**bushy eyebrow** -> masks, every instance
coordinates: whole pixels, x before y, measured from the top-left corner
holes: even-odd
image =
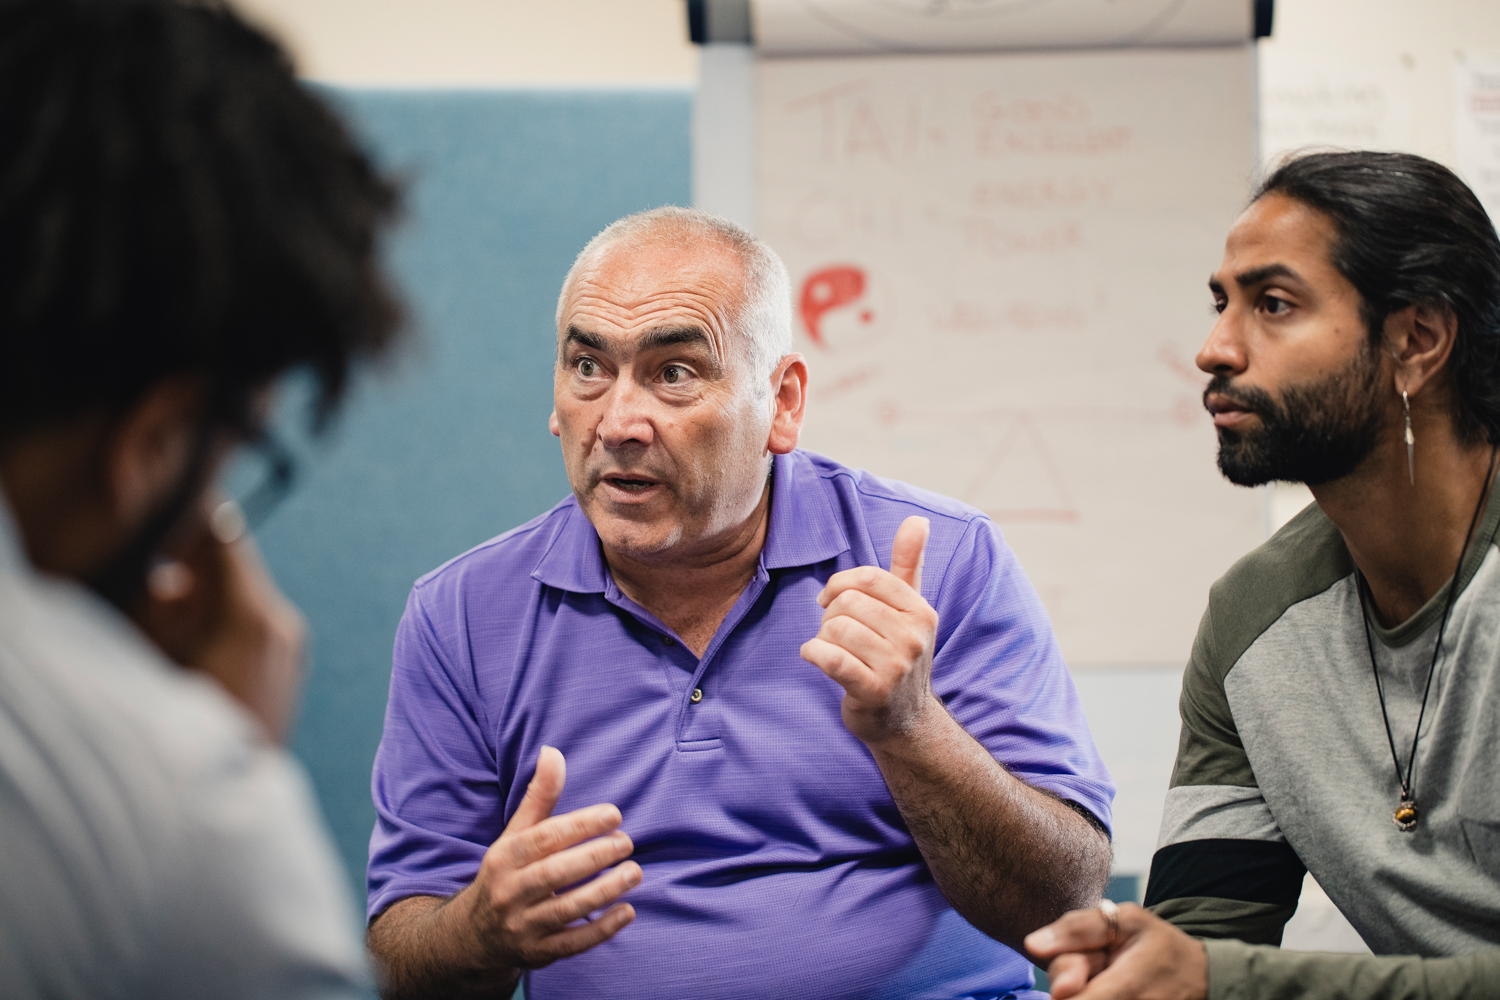
[[[1235,283],[1242,288],[1249,288],[1263,283],[1274,278],[1288,278],[1298,281],[1303,281],[1300,275],[1286,264],[1272,263],[1245,271],[1235,276]],[[1226,294],[1224,286],[1216,277],[1211,275],[1207,283],[1213,295],[1222,297]]]
[[[684,327],[667,327],[655,328],[646,332],[642,337],[639,345],[641,350],[649,350],[663,347],[693,344],[711,348],[711,342],[706,332],[697,326],[686,326]]]
[[[695,326],[653,328],[643,334],[637,346],[639,350],[651,350],[663,347],[693,344],[711,347],[711,342],[705,330]],[[599,334],[570,325],[565,332],[564,344],[575,343],[592,350],[608,352],[610,348],[609,340]]]
[[[1263,283],[1273,278],[1288,278],[1299,281],[1303,280],[1300,275],[1287,265],[1279,263],[1271,263],[1242,272],[1234,277],[1236,282],[1241,288],[1246,288]]]
[[[566,330],[563,345],[570,343],[576,343],[593,350],[602,351],[607,350],[607,342],[602,336],[582,329],[574,325],[570,325]]]
[[[715,355],[712,341],[707,332],[700,326],[659,327],[651,329],[642,334],[635,346],[637,352],[644,353],[671,347],[688,345],[702,348],[707,357],[698,363],[703,366],[705,375],[711,378],[722,378],[725,374],[723,366]],[[611,352],[611,342],[605,336],[570,325],[567,329],[559,349],[560,360],[570,343],[607,355]]]

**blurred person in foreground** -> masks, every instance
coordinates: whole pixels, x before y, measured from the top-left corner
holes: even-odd
[[[323,997],[363,995],[369,979],[346,889],[303,773],[282,748],[302,666],[302,620],[269,579],[235,512],[215,495],[216,473],[245,445],[268,449],[263,429],[275,379],[291,369],[310,369],[321,386],[321,417],[332,412],[354,360],[380,352],[396,330],[397,310],[379,275],[374,241],[395,200],[329,111],[297,83],[284,53],[220,3],[164,0],[3,0],[0,4],[0,707],[0,997],[26,998]]]
[[[1500,506],[1493,487],[1500,434],[1500,239],[1474,194],[1445,167],[1409,154],[1329,153],[1296,158],[1272,173],[1228,236],[1224,261],[1209,283],[1220,317],[1197,359],[1212,379],[1203,396],[1218,429],[1220,470],[1237,485],[1305,482],[1317,500],[1215,584],[1183,679],[1181,739],[1145,904],[1073,913],[1026,938],[1031,953],[1050,964],[1058,998],[1417,998],[1500,997],[1500,824],[1495,776],[1500,724]],[[1281,952],[1276,948],[1309,870],[1378,957]]]
[[[977,509],[798,449],[808,366],[792,349],[787,270],[771,249],[726,219],[668,207],[617,221],[583,249],[560,289],[552,427],[573,492],[547,513],[458,557],[416,582],[396,638],[391,694],[373,778],[378,821],[371,845],[368,941],[387,972],[390,996],[510,996],[523,970],[528,998],[989,997],[1033,995],[1031,965],[1012,950],[1026,931],[1100,895],[1108,872],[1111,782],[1097,754],[1045,611],[995,525]]]

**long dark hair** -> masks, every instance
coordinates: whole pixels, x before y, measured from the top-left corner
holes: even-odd
[[[1363,319],[1374,341],[1380,341],[1386,317],[1410,305],[1426,305],[1450,312],[1457,320],[1456,342],[1449,363],[1456,429],[1464,440],[1500,441],[1500,238],[1480,202],[1466,184],[1447,168],[1419,156],[1401,153],[1331,152],[1302,155],[1279,166],[1262,184],[1254,197],[1276,193],[1295,199],[1331,218],[1337,230],[1332,263],[1360,294]]]

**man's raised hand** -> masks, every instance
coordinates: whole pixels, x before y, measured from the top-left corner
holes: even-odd
[[[565,760],[557,749],[545,746],[539,754],[536,771],[522,802],[501,836],[487,849],[475,881],[449,903],[467,908],[467,924],[477,936],[474,945],[487,960],[476,963],[495,971],[538,968],[589,949],[610,938],[634,919],[634,907],[617,899],[641,881],[641,866],[627,859],[634,850],[630,837],[618,828],[623,818],[615,805],[599,804],[552,817],[565,783]],[[606,911],[585,924],[576,922],[606,907]],[[602,875],[578,886],[607,867]]]
[[[800,655],[845,688],[841,714],[849,730],[869,746],[911,732],[929,712],[943,710],[931,692],[930,677],[938,615],[920,594],[921,566],[931,526],[927,518],[912,516],[903,521],[894,538],[890,572],[869,565],[835,573],[817,598],[824,610],[820,632],[802,646]]]

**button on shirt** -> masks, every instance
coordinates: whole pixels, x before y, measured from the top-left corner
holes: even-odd
[[[1091,740],[1078,699],[1039,600],[992,521],[955,501],[799,451],[775,459],[769,526],[755,575],[699,659],[654,616],[620,592],[604,564],[597,534],[571,497],[540,517],[451,561],[416,583],[397,633],[391,693],[372,783],[378,818],[371,845],[369,914],[411,895],[451,896],[465,887],[523,797],[542,745],[557,746],[567,757],[567,780],[557,813],[607,801],[619,806],[644,876],[628,897],[638,917],[610,942],[527,975],[527,997],[723,997],[998,998],[1031,987],[1030,963],[970,926],[947,904],[923,861],[870,753],[841,723],[842,689],[798,654],[820,625],[816,596],[833,573],[861,565],[887,566],[895,531],[909,514],[932,520],[921,590],[940,615],[932,677],[933,689],[964,728],[1020,778],[1081,805],[1107,824],[1114,789]]]

